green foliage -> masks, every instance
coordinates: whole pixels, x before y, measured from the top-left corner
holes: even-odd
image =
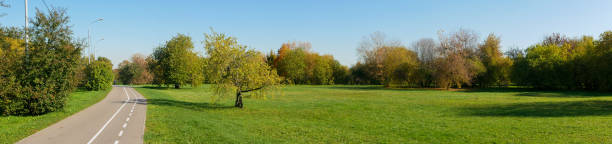
[[[118,73],[119,77],[118,80],[123,84],[132,84],[133,78],[134,80],[136,76],[137,78],[138,71],[139,71],[137,66],[135,65],[126,60],[125,60],[121,62],[118,67]]]
[[[214,85],[213,87],[217,95],[217,99],[225,95],[236,95],[235,107],[243,108],[242,93],[256,91],[260,91],[259,97],[263,97],[263,91],[267,89],[274,88],[279,84],[280,80],[275,71],[266,63],[264,55],[261,53],[238,44],[237,40],[235,38],[219,33],[213,32],[210,34],[205,34],[204,48],[205,48],[207,54],[206,61],[206,72],[208,81]]]
[[[193,44],[190,37],[182,34],[178,34],[163,45],[155,49],[152,55],[152,58],[149,62],[149,67],[154,76],[153,84],[165,85],[174,84],[175,88],[180,88],[181,85],[190,83],[193,85],[200,85],[203,81],[203,76],[202,71],[203,63],[196,53],[193,50]]]
[[[347,79],[347,68],[342,66],[341,64],[330,55],[322,55],[310,51],[310,43],[294,43],[286,43],[282,45],[277,54],[272,53],[267,56],[267,63],[272,66],[272,68],[277,70],[279,76],[284,77],[287,83],[294,84],[334,84],[335,82],[346,83]]]
[[[16,47],[23,47],[13,42],[6,43],[6,36],[2,45],[2,59],[9,58],[13,58],[2,65],[7,65],[1,67],[3,78],[1,83],[0,102],[2,105],[0,111],[2,115],[37,115],[59,110],[65,105],[66,97],[76,86],[76,72],[80,59],[80,53],[83,46],[72,39],[72,32],[68,24],[69,18],[65,14],[65,10],[53,8],[48,14],[44,14],[37,10],[36,15],[32,21],[32,26],[29,30],[30,39],[27,54]],[[2,36],[15,35],[10,33],[3,33]],[[9,36],[9,38],[19,38]]]
[[[484,67],[485,67],[486,71],[477,78],[479,83],[481,87],[487,87],[491,85],[498,85],[496,86],[508,85],[510,81],[510,69],[512,65],[512,61],[508,58],[504,57],[499,49],[500,49],[500,39],[496,36],[494,34],[490,34],[485,41],[484,44],[479,47],[480,54],[481,54],[480,58]]]
[[[290,83],[301,84],[307,84],[308,82],[307,74],[308,70],[308,66],[306,62],[307,52],[307,48],[302,45],[297,46],[293,46],[286,48],[288,49],[278,54],[282,56],[282,59],[277,60],[278,66],[277,70],[279,75],[285,77]]]
[[[131,59],[131,61],[124,60],[124,61],[120,63],[118,69],[119,81],[124,84],[149,84],[153,81],[153,77],[148,68],[149,68],[149,62],[151,58],[149,57],[145,59],[142,55],[138,54],[134,54]]]
[[[86,81],[85,88],[89,90],[94,90],[96,91],[101,90],[105,90],[111,88],[113,83],[114,77],[114,75],[112,71],[112,63],[107,59],[103,57],[99,57],[98,60],[94,61],[86,67],[85,71],[86,77]]]

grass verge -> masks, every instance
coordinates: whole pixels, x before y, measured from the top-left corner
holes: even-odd
[[[98,102],[103,99],[107,95],[110,90],[94,91],[78,90],[72,93],[68,98],[66,105],[63,110],[58,111],[49,113],[43,115],[35,116],[8,116],[0,117],[0,143],[14,143],[49,126],[53,124]]]

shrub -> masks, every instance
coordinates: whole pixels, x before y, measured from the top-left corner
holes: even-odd
[[[89,90],[104,90],[109,88],[112,87],[112,83],[114,79],[114,75],[112,71],[112,66],[110,63],[102,61],[94,61],[94,62],[90,64],[86,67],[85,72],[87,76],[87,81],[85,85],[85,88]]]

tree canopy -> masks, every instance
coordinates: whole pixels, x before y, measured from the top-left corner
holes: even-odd
[[[182,85],[190,83],[195,86],[200,85],[203,81],[202,67],[203,67],[201,59],[198,58],[197,54],[193,50],[193,45],[191,37],[181,34],[177,34],[175,37],[155,49],[152,55],[149,68],[154,75],[153,83],[163,85],[174,84],[174,88],[180,88]]]
[[[266,62],[265,56],[261,53],[251,49],[247,49],[247,47],[239,44],[235,38],[221,33],[217,33],[213,31],[209,34],[205,34],[204,48],[207,54],[206,61],[206,73],[209,82],[213,84],[213,88],[217,94],[219,96],[235,94],[236,98],[235,107],[243,108],[242,93],[257,91],[262,92],[260,96],[263,96],[263,91],[275,87],[279,84],[280,80],[276,73]]]

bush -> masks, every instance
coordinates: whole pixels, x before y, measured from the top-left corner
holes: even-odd
[[[86,67],[85,72],[87,76],[87,81],[85,85],[85,88],[89,90],[104,90],[109,88],[112,87],[112,83],[114,79],[114,75],[112,71],[112,66],[110,63],[102,61],[94,61],[94,62],[90,64]]]
[[[29,30],[30,40],[26,56],[22,43],[7,41],[0,41],[2,50],[0,57],[3,66],[0,66],[0,75],[2,76],[0,80],[0,115],[37,115],[59,110],[65,105],[66,98],[74,89],[76,85],[75,80],[76,70],[80,57],[81,45],[72,40],[72,32],[68,24],[69,20],[62,9],[54,9],[48,14],[44,14],[37,10],[36,16],[32,22],[32,26]],[[22,30],[11,29],[7,32],[5,27],[0,36],[3,40],[14,39],[18,39],[24,35]]]

